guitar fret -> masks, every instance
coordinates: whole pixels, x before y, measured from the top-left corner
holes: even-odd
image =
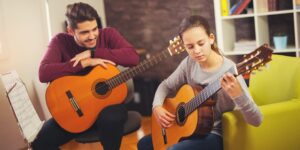
[[[134,75],[138,74],[138,70],[135,69],[135,67],[132,71],[132,76],[136,76]]]
[[[135,68],[141,72],[144,70],[141,70],[141,67],[137,67]]]
[[[125,71],[124,74],[125,77],[128,78],[129,78],[129,75],[127,71]]]
[[[116,87],[115,80],[113,78],[112,81],[113,87]]]

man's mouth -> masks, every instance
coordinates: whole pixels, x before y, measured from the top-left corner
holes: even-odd
[[[91,39],[93,40],[87,40],[86,43],[90,44],[94,43],[95,39]]]

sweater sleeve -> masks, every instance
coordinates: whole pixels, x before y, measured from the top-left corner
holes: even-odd
[[[263,119],[262,115],[258,107],[251,96],[248,89],[246,84],[242,76],[238,76],[237,78],[239,81],[243,89],[243,94],[238,97],[234,98],[234,102],[242,114],[246,122],[254,126],[259,126],[261,123]]]
[[[72,66],[73,62],[68,61],[64,62],[62,60],[63,55],[62,48],[62,42],[58,35],[52,39],[44,56],[40,64],[39,71],[39,78],[41,82],[49,82],[66,75],[71,75],[76,73],[81,70],[82,70],[82,67],[80,63],[75,67]]]
[[[109,48],[97,48],[94,55],[98,58],[102,58],[110,60],[116,63],[117,64],[128,67],[129,66],[133,66],[139,63],[139,57],[134,48],[131,44],[124,39],[118,31],[113,28],[107,28],[105,32],[104,29],[101,34],[104,34],[100,37],[105,38],[105,42],[108,46]]]
[[[187,83],[187,80],[185,75],[186,71],[187,62],[187,58],[185,59],[184,59],[172,74],[159,85],[157,89],[154,98],[153,105],[152,109],[153,108],[157,106],[162,106],[167,95],[172,92],[176,92],[184,83]]]

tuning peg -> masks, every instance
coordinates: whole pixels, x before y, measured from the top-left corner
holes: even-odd
[[[169,42],[170,45],[174,43],[173,42],[171,39]]]
[[[269,64],[265,64],[265,66],[268,70],[270,66]]]

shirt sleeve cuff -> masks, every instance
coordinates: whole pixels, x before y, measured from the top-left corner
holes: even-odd
[[[244,107],[242,106],[247,105],[248,101],[247,100],[248,98],[245,93],[242,93],[241,95],[233,99],[234,103],[239,107]]]
[[[76,73],[82,70],[83,68],[81,64],[82,63],[78,63],[74,68],[73,66],[74,62],[69,62],[69,68],[72,68],[70,70],[72,71],[70,72]]]

